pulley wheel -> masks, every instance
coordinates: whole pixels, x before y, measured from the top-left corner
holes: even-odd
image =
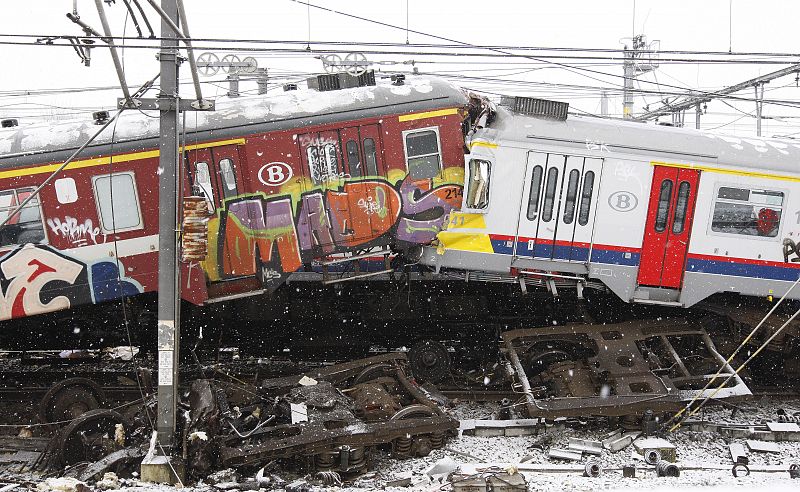
[[[432,340],[421,340],[413,345],[408,354],[409,363],[413,376],[418,380],[435,383],[440,381],[450,374],[450,359],[446,348],[442,343]]]

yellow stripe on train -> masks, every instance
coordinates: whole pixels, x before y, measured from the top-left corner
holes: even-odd
[[[451,212],[447,227],[448,230],[459,229],[485,229],[486,227],[484,216],[483,214],[454,212]]]

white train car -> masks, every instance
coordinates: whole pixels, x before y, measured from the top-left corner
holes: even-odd
[[[573,285],[579,289],[602,285],[627,302],[689,307],[715,293],[733,292],[751,296],[780,296],[788,292],[800,273],[794,246],[800,235],[800,143],[756,138],[737,138],[700,131],[589,117],[566,116],[566,107],[559,108],[562,118],[531,116],[500,107],[492,124],[474,134],[466,161],[465,193],[461,210],[451,212],[446,229],[438,234],[438,245],[425,248],[421,262],[442,271],[461,270],[485,278],[525,281],[534,280],[556,291],[557,285]],[[538,100],[516,99],[517,108],[530,107]],[[786,297],[800,300],[800,287]]]

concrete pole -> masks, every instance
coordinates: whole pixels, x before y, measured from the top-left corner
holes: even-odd
[[[623,118],[630,119],[633,117],[633,83],[635,75],[634,72],[634,59],[635,51],[632,49],[628,49],[626,45],[624,52],[624,86],[623,109]]]
[[[176,418],[176,406],[178,393],[179,313],[179,270],[177,260],[177,204],[179,185],[177,177],[178,143],[178,55],[176,34],[167,21],[162,19],[161,28],[162,41],[159,56],[161,72],[160,82],[161,90],[158,98],[162,101],[160,114],[159,205],[158,349],[159,355],[158,380],[158,404],[157,425],[158,441],[168,455],[173,450]],[[179,21],[176,0],[161,0],[161,6],[175,24]]]
[[[601,97],[601,116],[605,116],[604,117],[609,115],[608,110],[608,96],[607,92],[603,91]]]
[[[700,129],[700,123],[702,111],[701,112],[701,107],[700,103],[698,103],[695,108],[696,112],[696,119],[695,126],[696,124],[696,129]]]

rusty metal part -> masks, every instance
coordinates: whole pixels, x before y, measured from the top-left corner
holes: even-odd
[[[652,410],[659,412],[676,411],[701,388],[719,367],[725,367],[723,374],[734,372],[716,350],[708,334],[701,328],[682,320],[648,320],[608,325],[572,325],[507,331],[503,335],[504,345],[501,350],[510,363],[514,384],[525,399],[527,416],[548,418],[592,415],[621,416]],[[750,396],[750,391],[737,375],[731,385],[720,392],[723,397]]]
[[[128,468],[136,466],[146,454],[144,449],[137,447],[130,447],[115,451],[99,460],[92,463],[81,472],[78,479],[84,482],[87,482],[103,475],[105,472],[112,471],[120,475],[120,470],[124,468]]]
[[[121,448],[124,444],[115,439],[117,432],[117,425],[122,425],[123,429],[130,429],[130,421],[116,411],[104,409],[96,409],[85,413],[63,428],[59,434],[56,447],[60,462],[64,465],[71,465],[79,462],[96,461]]]
[[[442,447],[447,436],[455,431],[459,423],[441,411],[405,374],[405,354],[386,354],[370,358],[326,367],[302,375],[266,380],[261,383],[262,393],[279,396],[275,405],[276,420],[268,426],[254,428],[250,433],[221,438],[219,449],[220,463],[224,466],[236,466],[260,463],[271,459],[306,456],[317,470],[355,473],[365,470],[369,462],[370,449],[374,446],[391,444],[398,456],[424,456],[436,447]]]
[[[39,415],[41,420],[46,423],[67,421],[75,418],[88,411],[96,409],[103,405],[106,399],[103,389],[95,382],[86,378],[75,377],[63,380],[53,385],[45,394],[39,402]]]
[[[676,465],[665,460],[660,460],[655,464],[657,476],[662,477],[679,477],[680,473],[680,469]]]
[[[182,259],[184,262],[203,261],[206,259],[208,247],[208,222],[210,215],[208,209],[208,201],[203,196],[188,196],[183,198],[183,210],[182,233],[181,237],[182,243]]]
[[[413,376],[421,381],[425,381],[435,383],[440,381],[450,374],[450,358],[447,349],[441,342],[433,340],[427,339],[416,342],[409,351],[408,356],[410,369]]]
[[[743,472],[745,477],[750,475],[750,470],[749,466],[745,463],[740,463],[736,462],[733,466],[731,471],[733,476],[738,478],[740,475],[741,477]]]

